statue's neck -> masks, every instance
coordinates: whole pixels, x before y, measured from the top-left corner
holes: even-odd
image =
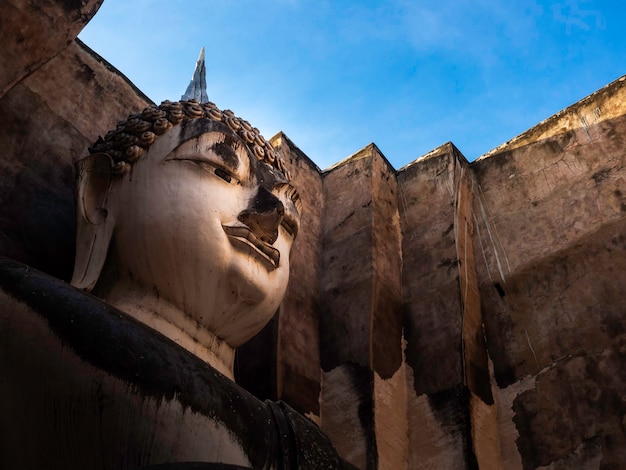
[[[167,337],[207,363],[224,375],[233,380],[234,349],[205,328],[201,326],[183,311],[163,299],[156,296],[148,290],[127,279],[118,281],[103,292],[93,292],[97,295],[102,297],[105,301]]]

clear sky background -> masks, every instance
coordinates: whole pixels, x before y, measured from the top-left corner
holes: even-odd
[[[201,46],[206,46],[208,95],[222,109],[228,108],[258,127],[267,139],[282,129],[320,168],[327,168],[374,141],[393,165],[398,169],[449,140],[471,161],[626,73],[626,0],[564,0],[558,1],[524,0],[392,0],[366,1],[336,0],[105,0],[100,10],[78,37],[122,72],[155,102],[180,99],[190,81]]]

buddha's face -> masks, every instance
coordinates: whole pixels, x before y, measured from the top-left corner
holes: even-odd
[[[280,172],[257,160],[241,139],[222,123],[206,119],[185,121],[160,137],[123,177],[113,183],[107,200],[107,209],[115,219],[111,252],[122,275],[178,308],[203,328],[207,329],[232,346],[237,347],[258,332],[276,311],[285,293],[289,274],[289,254],[299,223],[295,191]]]

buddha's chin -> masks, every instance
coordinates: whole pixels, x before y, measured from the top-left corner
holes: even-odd
[[[217,336],[223,339],[232,347],[238,347],[258,333],[271,319],[277,310],[284,294],[285,289],[282,285],[276,286],[276,279],[269,279],[265,276],[250,276],[251,272],[247,270],[232,269],[228,277],[228,289],[223,290],[229,294],[225,297],[221,297],[217,302],[222,304],[220,310],[224,313],[214,320],[212,330]]]
[[[228,284],[229,290],[234,296],[237,303],[250,308],[254,308],[263,304],[267,305],[269,309],[276,309],[285,293],[287,282],[283,265],[269,272],[261,262],[248,258],[241,262],[235,263],[230,269],[228,277]]]

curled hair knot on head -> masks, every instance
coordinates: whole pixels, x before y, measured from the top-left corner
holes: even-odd
[[[130,166],[140,158],[158,138],[174,126],[186,120],[206,118],[219,122],[223,122],[244,141],[254,156],[260,161],[279,170],[288,180],[290,177],[282,159],[270,143],[261,136],[259,130],[246,121],[236,116],[229,110],[220,110],[213,102],[201,103],[194,99],[189,100],[172,102],[168,100],[162,102],[159,106],[151,105],[147,107],[139,113],[130,115],[127,119],[118,123],[116,129],[109,131],[104,138],[100,137],[89,149],[90,154],[105,153],[111,157],[114,163],[115,174],[122,174],[130,169]]]

